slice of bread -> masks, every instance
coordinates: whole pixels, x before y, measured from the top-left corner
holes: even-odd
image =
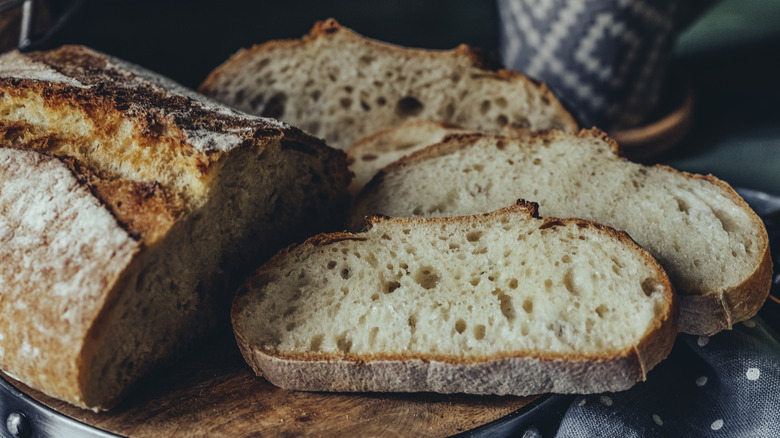
[[[331,230],[342,224],[350,177],[344,154],[326,146],[322,141],[279,122],[246,115],[227,109],[148,71],[82,47],[68,46],[50,52],[6,53],[0,59],[0,261],[0,368],[24,383],[47,394],[85,408],[104,409],[113,405],[139,380],[156,367],[183,354],[219,326],[228,327],[231,297],[245,275],[278,249],[320,231]]]
[[[648,167],[621,159],[617,145],[596,129],[574,135],[553,131],[527,135],[522,139],[474,134],[458,134],[387,166],[368,184],[353,206],[350,223],[352,229],[362,229],[364,216],[376,214],[392,216],[451,216],[490,211],[513,203],[516,198],[538,201],[542,215],[583,218],[623,230],[656,257],[669,274],[680,296],[681,312],[680,329],[686,333],[713,334],[754,315],[766,299],[771,283],[771,263],[766,229],[760,219],[729,185],[713,177],[680,172],[665,166]]]
[[[522,203],[482,215],[448,218],[372,218],[368,232],[323,234],[280,252],[239,289],[232,307],[233,328],[243,355],[257,373],[282,388],[309,391],[361,391],[493,394],[588,393],[628,389],[669,353],[677,333],[677,310],[672,285],[660,265],[623,232],[579,219],[537,218],[535,204]]]
[[[495,69],[484,55],[464,45],[448,52],[405,48],[366,39],[330,19],[316,24],[309,35],[299,40],[274,41],[240,51],[212,72],[200,87],[201,92],[245,112],[277,118],[324,138],[335,147],[344,148],[363,136],[413,118],[431,119],[460,124],[467,128],[497,131],[509,124],[531,129],[557,128],[574,132],[577,127],[575,121],[546,87],[515,72]]]
[[[349,189],[352,196],[356,197],[359,192],[380,169],[405,156],[443,140],[449,134],[469,132],[457,125],[418,119],[405,122],[401,125],[384,129],[360,139],[346,149],[351,169],[355,175]]]

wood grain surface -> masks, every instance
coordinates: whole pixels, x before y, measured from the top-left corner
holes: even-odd
[[[104,430],[123,435],[135,437],[183,436],[190,437],[311,436],[376,436],[385,437],[414,436],[427,437],[448,436],[472,429],[503,417],[533,401],[537,397],[483,396],[424,394],[381,394],[313,393],[282,390],[255,376],[244,362],[229,332],[219,336],[188,357],[143,383],[123,402],[109,412],[98,413],[82,410],[46,396],[7,377],[10,382],[37,400],[61,413]]]

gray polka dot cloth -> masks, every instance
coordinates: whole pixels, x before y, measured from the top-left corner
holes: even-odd
[[[556,437],[723,437],[768,438],[780,437],[780,334],[780,305],[768,302],[757,317],[737,324],[730,330],[711,336],[679,335],[671,354],[648,374],[647,380],[624,392],[576,397],[565,412],[557,432]],[[780,198],[745,189],[737,190],[764,220],[769,235],[775,273],[771,293],[780,297]]]
[[[755,318],[736,325],[733,330],[720,333],[712,337],[680,335],[670,356],[649,373],[647,380],[624,392],[576,397],[566,413],[556,436],[561,437],[769,437],[780,437],[780,345],[776,333],[760,318]]]

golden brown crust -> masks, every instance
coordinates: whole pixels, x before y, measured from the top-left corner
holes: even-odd
[[[32,152],[0,148],[0,229],[13,231],[0,237],[0,279],[2,283],[0,306],[0,332],[4,335],[0,351],[0,366],[34,387],[44,389],[47,393],[79,403],[80,389],[77,382],[79,349],[91,324],[98,317],[107,293],[141,249],[139,243],[122,228],[94,196],[84,182],[79,180],[61,160]]]
[[[272,198],[277,203],[264,212],[258,198],[250,201],[260,211],[252,215],[273,214],[278,206],[295,224],[275,225],[284,235],[267,236],[268,230],[245,230],[272,247],[287,239],[314,214],[304,209],[321,207],[318,226],[340,219],[347,200],[348,173],[343,152],[328,148],[324,142],[287,125],[232,111],[141,68],[79,46],[65,46],[52,52],[14,53],[0,55],[0,142],[0,261],[0,327],[0,366],[34,388],[81,407],[108,409],[131,385],[134,374],[120,384],[99,381],[90,367],[104,339],[123,338],[109,323],[123,318],[121,304],[137,297],[141,302],[156,292],[145,290],[141,275],[169,265],[163,254],[198,253],[202,248],[183,249],[171,244],[182,239],[208,207],[218,205],[224,169],[242,168],[236,163],[245,157],[288,170],[282,177],[293,179],[296,190],[310,187],[317,199],[310,202]],[[216,239],[232,242],[230,249],[208,248],[221,265],[193,280],[170,277],[171,303],[181,288],[190,287],[204,310],[169,317],[177,322],[192,316],[180,329],[207,331],[216,316],[218,295],[207,282],[221,280],[221,287],[243,274],[245,256],[263,253],[258,242],[244,243],[215,229]],[[176,348],[190,348],[193,342],[184,340],[163,352],[139,351],[134,371],[150,365],[147,355],[174,356]],[[305,157],[286,169],[285,157]],[[132,357],[134,345],[116,347]],[[165,332],[171,342],[178,342],[177,332]],[[125,313],[143,313],[137,305]],[[201,236],[190,236],[197,242],[209,241]],[[183,259],[204,263],[195,256]],[[270,188],[284,183],[268,181]]]

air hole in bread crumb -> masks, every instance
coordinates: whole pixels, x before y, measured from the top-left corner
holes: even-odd
[[[321,96],[321,91],[319,90],[315,90],[311,93],[311,97],[314,102],[317,102]]]
[[[518,285],[518,280],[514,278],[513,278],[509,280],[508,284],[509,288],[513,289],[517,289]]]
[[[460,247],[460,245],[456,243],[449,243],[449,249],[452,250],[459,249]]]
[[[529,120],[525,117],[520,115],[516,115],[516,116],[512,123],[512,127],[522,129],[529,129],[531,128],[531,124]]]
[[[500,309],[504,317],[510,322],[514,320],[516,316],[516,312],[512,302],[512,297],[502,292],[497,297],[500,303]]]
[[[524,322],[524,323],[521,324],[521,334],[522,336],[526,336],[530,333],[530,329],[528,324]]]
[[[476,340],[482,340],[485,336],[486,332],[486,328],[485,325],[479,324],[474,329],[474,336]]]
[[[508,123],[508,119],[506,115],[501,114],[496,118],[496,122],[499,127],[503,127],[507,125]]]
[[[423,104],[417,99],[411,96],[406,96],[398,101],[396,105],[396,115],[403,117],[409,117],[418,115],[422,112],[423,108]]]
[[[336,267],[337,263],[334,261],[329,261],[327,265],[327,269],[332,270]]]
[[[568,292],[574,295],[579,295],[579,292],[575,283],[572,270],[568,269],[564,275],[563,279],[564,285]]]
[[[361,108],[365,111],[369,111],[371,110],[371,106],[364,100],[360,100],[360,104]]]
[[[289,332],[295,329],[296,325],[295,322],[288,322],[285,327],[285,329],[288,333]]]
[[[570,256],[567,254],[562,257],[561,260],[564,263],[571,263],[572,260]]]
[[[649,297],[655,293],[661,291],[663,288],[661,284],[654,278],[645,278],[641,283],[641,287],[645,295]]]
[[[283,314],[283,317],[288,317],[293,314],[297,310],[297,306],[292,306],[288,308],[287,308]]]
[[[723,230],[728,233],[732,233],[738,230],[739,227],[734,219],[728,216],[724,211],[718,210],[713,209],[712,212],[720,222]]]
[[[491,106],[491,102],[489,100],[485,100],[481,103],[480,110],[481,114],[483,115],[487,114],[490,110]]]
[[[347,332],[345,331],[338,336],[336,340],[336,345],[339,351],[344,353],[348,353],[351,349],[352,345],[352,341],[349,337]]]
[[[413,215],[414,215],[418,216],[422,214],[423,211],[422,206],[416,206],[413,211]]]
[[[269,99],[260,115],[263,117],[276,118],[278,119],[284,115],[287,99],[287,95],[283,93],[277,93]]]
[[[549,291],[552,287],[553,282],[552,281],[551,279],[546,279],[544,283],[545,289]]]
[[[441,112],[442,118],[445,120],[452,120],[454,116],[455,112],[455,107],[454,103],[450,102],[443,108]]]
[[[383,106],[387,103],[385,98],[380,96],[376,100],[376,104],[379,106]]]
[[[383,291],[385,294],[389,294],[393,292],[401,286],[400,282],[396,281],[385,281],[383,285]]]
[[[486,254],[487,252],[487,247],[482,247],[474,250],[472,253],[474,255]]]
[[[408,324],[411,330],[412,335],[415,332],[418,319],[418,316],[415,314],[413,314],[409,316],[408,320]]]
[[[346,280],[350,278],[351,278],[352,275],[350,269],[348,268],[344,268],[341,272],[341,277]]]
[[[258,73],[261,71],[270,63],[270,59],[268,58],[264,58],[255,64],[254,73]]]
[[[475,277],[470,280],[470,284],[475,287],[480,283],[481,279],[480,277]]]
[[[318,351],[321,349],[322,343],[324,339],[324,335],[323,334],[319,334],[312,337],[309,348],[312,351]]]
[[[365,154],[361,156],[361,160],[367,162],[373,161],[377,159],[378,157],[377,155],[373,154]]]
[[[373,295],[372,293],[371,300],[373,301],[377,301],[379,298],[379,294],[375,293]]]
[[[466,330],[467,326],[466,322],[461,318],[456,321],[455,325],[455,329],[457,333],[461,334]]]
[[[369,345],[373,346],[375,344],[377,335],[379,330],[379,328],[375,326],[376,327],[373,327],[369,333]]]
[[[678,210],[683,213],[688,214],[689,210],[689,206],[684,200],[677,198],[675,198],[677,205]]]
[[[600,304],[595,310],[595,311],[599,318],[604,318],[605,315],[608,311],[608,307],[604,304]]]
[[[373,56],[367,55],[363,55],[359,58],[359,62],[361,66],[366,66],[372,63],[375,59]]]
[[[495,102],[498,107],[502,108],[506,108],[508,104],[507,100],[505,98],[501,97],[495,101]]]
[[[342,108],[348,109],[351,107],[352,103],[353,102],[351,98],[347,97],[343,98],[341,98],[339,102]]]
[[[384,240],[392,240],[390,236],[386,234],[384,234],[380,237]]]
[[[523,302],[523,303],[522,307],[525,312],[529,314],[533,312],[533,302],[530,298],[526,298]]]
[[[531,162],[535,165],[540,165],[542,161],[541,159],[537,157],[538,158],[536,158]]]
[[[467,240],[470,242],[478,242],[481,238],[484,232],[480,231],[472,231],[467,234]]]
[[[437,286],[441,278],[439,274],[433,267],[429,266],[422,266],[416,273],[413,280],[425,289],[431,289]]]

